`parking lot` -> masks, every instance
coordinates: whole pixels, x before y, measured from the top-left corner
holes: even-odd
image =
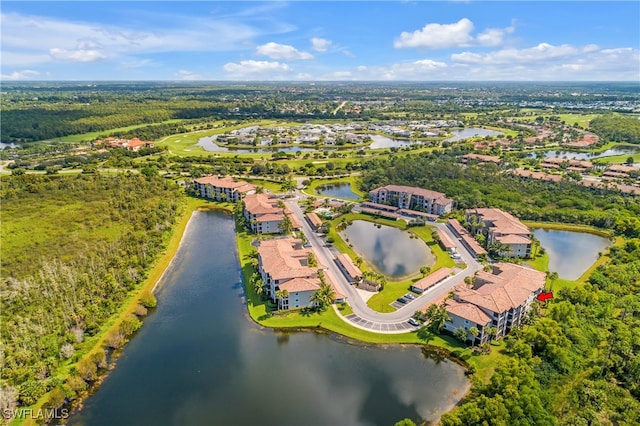
[[[403,307],[408,303],[417,297],[418,296],[412,293],[406,293],[414,297],[413,298],[408,298],[407,299],[406,294],[401,298],[404,298],[406,301],[406,303],[403,303],[397,300],[396,300],[389,305],[395,308],[395,309],[399,309]]]
[[[370,321],[358,317],[355,313],[344,317],[349,321],[363,328],[378,332],[388,332],[411,331],[418,328],[413,326],[406,321],[399,323],[388,324],[374,323]]]

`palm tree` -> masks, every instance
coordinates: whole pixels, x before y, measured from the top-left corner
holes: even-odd
[[[335,297],[335,291],[330,285],[326,283],[322,283],[319,289],[314,292],[311,299],[315,306],[318,310],[322,311],[334,301]]]
[[[291,221],[287,215],[285,215],[283,220],[282,220],[278,226],[279,230],[284,234],[290,234],[292,231],[293,227]]]
[[[473,346],[475,344],[475,340],[478,336],[480,333],[478,328],[474,326],[470,328],[469,327],[468,333],[471,337],[472,343]]]
[[[282,309],[282,303],[283,299],[287,299],[289,295],[288,291],[286,290],[277,290],[275,294],[276,298],[278,301],[278,309]]]
[[[263,296],[265,292],[265,285],[262,279],[256,279],[258,280],[254,281],[254,290],[258,296]]]
[[[488,326],[490,327],[485,328],[485,333],[488,335],[489,339],[490,342],[497,337],[498,331],[498,329],[497,328],[493,326]]]
[[[463,342],[466,342],[467,338],[468,332],[464,327],[459,327],[461,328],[457,328],[453,333],[453,336],[457,339]]]
[[[446,322],[450,321],[451,319],[448,313],[444,307],[438,307],[433,318],[432,324],[434,328],[438,331],[442,330]]]

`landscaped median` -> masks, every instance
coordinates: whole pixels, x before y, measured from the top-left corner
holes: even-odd
[[[348,255],[355,261],[359,256],[342,238],[336,229],[337,225],[343,222],[349,223],[356,220],[361,220],[406,230],[424,241],[434,255],[436,262],[431,268],[430,274],[443,267],[454,267],[455,263],[448,253],[443,250],[437,242],[433,240],[432,233],[436,228],[428,225],[408,227],[406,222],[357,213],[350,213],[332,220],[328,236],[339,251]],[[383,290],[372,296],[367,302],[368,306],[374,310],[385,314],[397,310],[390,304],[408,292],[411,285],[423,276],[418,275],[410,278],[397,281],[387,280]],[[371,267],[363,262],[359,268],[364,271],[372,271]]]

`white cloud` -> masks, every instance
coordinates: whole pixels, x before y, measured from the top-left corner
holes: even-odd
[[[508,27],[504,28],[489,28],[480,33],[475,38],[472,34],[474,27],[474,23],[467,18],[462,18],[458,22],[450,24],[442,24],[434,23],[426,24],[422,29],[411,32],[402,32],[399,38],[394,41],[394,48],[417,48],[422,47],[432,49],[441,49],[457,47],[486,46],[498,46],[503,43],[505,34],[512,34],[515,30],[515,23]]]
[[[485,53],[464,52],[451,55],[452,61],[463,63],[488,64],[506,64],[535,62],[545,60],[564,58],[586,53],[593,52],[599,48],[594,45],[588,45],[581,48],[575,47],[567,44],[556,46],[546,43],[541,43],[533,47],[522,49],[517,49],[511,48]]]
[[[261,30],[239,22],[212,19],[208,17],[198,18],[189,18],[177,16],[173,19],[174,27],[165,27],[160,30],[150,30],[103,24],[64,20],[56,18],[27,15],[15,13],[1,13],[0,20],[2,31],[1,45],[3,54],[3,66],[27,66],[34,63],[45,63],[56,59],[71,60],[96,60],[100,55],[95,52],[109,52],[108,57],[114,58],[124,55],[149,53],[196,51],[227,51],[242,48],[247,48],[246,43],[257,35],[261,34]],[[4,56],[5,52],[13,52],[9,58],[11,62],[7,62]]]
[[[293,60],[306,60],[313,59],[313,55],[307,52],[299,51],[293,46],[281,44],[273,42],[270,42],[257,47],[256,52],[260,55],[266,56],[272,59]]]
[[[326,39],[313,37],[315,38],[311,38],[312,48],[314,51],[323,52],[327,51],[332,45],[332,41]]]
[[[393,45],[397,48],[408,48],[423,47],[435,49],[447,48],[461,46],[469,46],[473,40],[473,38],[470,33],[474,30],[474,24],[467,18],[462,18],[457,23],[449,24],[442,24],[434,23],[426,24],[422,29],[411,32],[402,32]]]
[[[52,57],[57,60],[75,62],[93,62],[107,59],[107,57],[98,50],[90,49],[80,49],[70,50],[58,48],[53,48],[48,51]]]
[[[230,78],[243,78],[248,77],[256,79],[267,80],[273,78],[280,78],[293,70],[285,63],[265,61],[244,60],[237,63],[226,63],[223,68],[225,72],[232,74]]]
[[[39,71],[32,70],[28,70],[16,71],[10,74],[0,74],[0,80],[25,80],[34,79],[40,75]]]
[[[346,56],[351,58],[355,58],[355,53],[354,55],[351,51],[347,50],[342,50],[342,53]]]

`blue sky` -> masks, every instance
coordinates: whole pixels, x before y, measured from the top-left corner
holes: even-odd
[[[587,80],[640,81],[640,2],[516,1],[356,1],[228,2],[114,1],[108,2],[1,1],[1,81],[18,80],[294,80],[421,81],[550,80],[583,81]]]

